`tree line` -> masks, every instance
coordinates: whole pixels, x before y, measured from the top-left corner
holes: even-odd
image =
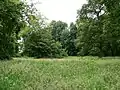
[[[53,20],[48,24],[46,23],[46,19],[40,14],[34,6],[34,4],[32,4],[28,5],[28,4],[20,0],[1,0],[0,3],[0,59],[3,60],[7,59],[11,59],[11,57],[22,56],[26,56],[38,58],[44,57],[51,58],[59,58],[67,56],[97,56],[101,57],[106,56],[120,56],[120,25],[120,4],[119,6],[120,1],[118,0],[87,0],[87,4],[84,4],[81,9],[77,11],[77,15],[76,22],[71,22],[70,26],[66,23],[61,21],[57,21]]]

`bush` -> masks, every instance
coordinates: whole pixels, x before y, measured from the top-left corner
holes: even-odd
[[[67,56],[67,52],[66,54],[65,50],[62,49],[62,45],[58,42],[56,42],[53,40],[52,39],[51,33],[49,31],[45,30],[41,30],[33,32],[32,33],[32,34],[28,36],[24,42],[24,47],[25,45],[24,49],[23,54],[31,57],[40,58],[44,58],[42,57],[46,58],[50,58],[48,57],[53,58],[60,58],[64,56]]]

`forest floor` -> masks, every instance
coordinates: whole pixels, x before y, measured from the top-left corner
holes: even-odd
[[[43,59],[24,58],[14,58],[13,60],[9,61],[0,61],[0,90],[120,90],[120,58],[118,57],[109,57],[105,58],[91,57],[65,57],[67,58],[59,59],[49,59],[41,58]]]

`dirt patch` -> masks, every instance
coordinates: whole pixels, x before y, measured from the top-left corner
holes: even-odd
[[[39,59],[33,59],[33,61],[64,61],[66,59],[49,59],[45,58],[41,58]]]

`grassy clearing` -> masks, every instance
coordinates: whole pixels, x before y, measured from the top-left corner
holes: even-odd
[[[14,60],[10,61],[0,61],[0,90],[120,90],[120,59],[118,58],[102,58],[100,59],[96,57],[66,57],[68,58],[60,59],[43,59],[23,58],[15,58]]]

